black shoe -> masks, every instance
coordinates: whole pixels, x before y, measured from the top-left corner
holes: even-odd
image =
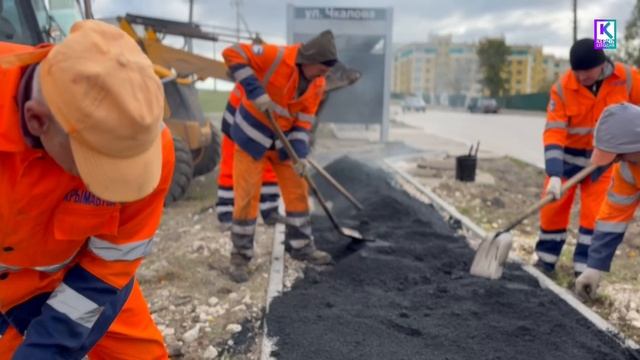
[[[249,281],[249,265],[250,259],[247,258],[239,254],[231,254],[229,276],[231,280],[237,283],[243,283]]]

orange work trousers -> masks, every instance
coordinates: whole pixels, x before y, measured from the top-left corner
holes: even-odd
[[[234,201],[233,172],[235,144],[228,136],[223,135],[221,153],[221,159],[218,180],[218,195],[215,207],[218,220],[220,224],[231,224]],[[261,215],[266,224],[273,224],[273,215],[278,213],[279,191],[276,175],[269,163],[267,163],[262,174],[262,184],[260,192],[260,202],[259,206]]]
[[[285,206],[287,225],[285,240],[294,249],[301,249],[313,243],[309,215],[308,186],[305,180],[297,174],[292,165],[290,160],[284,161],[280,160],[276,150],[268,150],[261,159],[257,160],[236,145],[235,149],[234,170],[234,185],[235,199],[231,237],[234,247],[234,252],[249,258],[253,257],[253,240],[260,199],[260,190],[262,182],[262,175],[265,165],[269,163],[275,172]]]
[[[575,272],[582,272],[586,267],[589,246],[590,246],[597,214],[604,200],[611,181],[611,169],[607,169],[595,182],[589,177],[566,192],[562,198],[542,208],[540,212],[540,232],[539,239],[535,247],[536,253],[546,270],[553,271],[559,258],[567,237],[567,230],[570,220],[570,215],[578,187],[580,192],[580,222],[578,239],[573,258]],[[548,176],[544,183],[545,190],[549,180]]]

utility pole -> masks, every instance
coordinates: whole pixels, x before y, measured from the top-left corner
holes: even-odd
[[[91,0],[84,0],[85,19],[93,19],[92,2]]]
[[[577,0],[573,0],[573,42],[574,44],[577,40]]]
[[[239,44],[240,40],[240,30],[241,12],[242,0],[232,0],[232,6],[235,7],[236,13],[236,33],[237,41]]]
[[[216,47],[216,43],[217,42],[213,41],[213,57],[211,57],[215,60],[217,57]],[[214,91],[217,91],[217,81],[216,77],[213,77],[213,87]]]
[[[193,16],[194,0],[189,0],[189,24],[192,25],[193,23]],[[192,38],[188,38],[187,41],[187,48],[190,53],[193,53],[193,40]]]

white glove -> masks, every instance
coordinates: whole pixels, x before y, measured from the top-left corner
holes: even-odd
[[[556,176],[552,176],[551,178],[550,176],[545,192],[547,194],[551,194],[554,198],[556,200],[560,199],[561,195],[561,192],[562,182],[561,178]]]
[[[269,110],[273,110],[274,106],[274,104],[270,97],[265,93],[253,101],[254,105],[262,112],[266,112]]]
[[[299,161],[294,165],[294,169],[299,176],[303,177],[307,175],[308,173],[309,165],[306,159],[299,159]]]
[[[590,268],[588,268],[576,279],[575,286],[575,292],[578,297],[583,300],[591,299],[595,299],[596,297],[598,287],[601,280],[602,272],[598,270]]]

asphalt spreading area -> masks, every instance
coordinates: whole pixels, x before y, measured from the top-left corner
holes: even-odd
[[[271,354],[280,360],[363,359],[412,359],[457,360],[480,359],[504,360],[521,359],[556,359],[607,360],[640,358],[599,330],[581,315],[550,291],[540,288],[536,280],[514,265],[508,266],[502,279],[493,281],[472,277],[467,273],[474,254],[463,238],[457,235],[431,206],[414,199],[394,186],[386,173],[348,158],[340,158],[326,168],[333,175],[363,203],[365,210],[357,213],[324,184],[320,188],[334,204],[333,209],[346,225],[355,226],[366,235],[381,239],[376,243],[355,245],[337,235],[323,216],[315,216],[313,222],[318,246],[332,253],[336,260],[335,266],[327,271],[308,268],[304,278],[294,285],[293,289],[272,301],[267,319],[269,336],[277,338],[277,349]]]

